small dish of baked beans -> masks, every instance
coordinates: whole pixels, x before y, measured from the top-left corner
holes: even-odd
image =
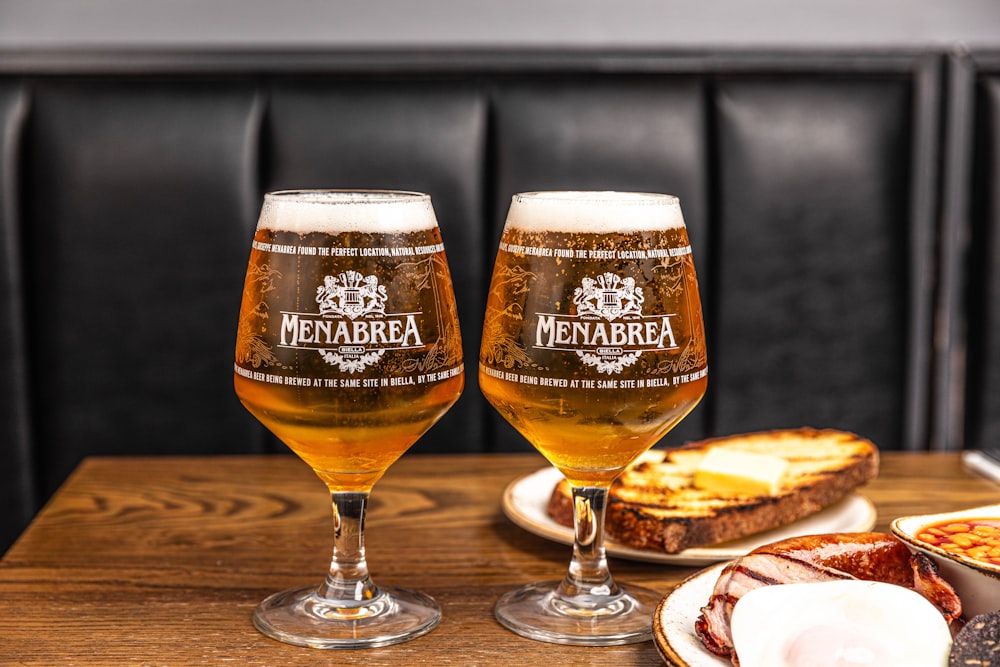
[[[975,560],[1000,566],[1000,519],[968,519],[961,521],[948,520],[928,525],[915,534],[918,539],[949,552]]]
[[[935,563],[941,576],[952,585],[961,600],[964,618],[968,618],[1000,608],[1000,504],[932,514],[898,517],[890,523],[892,533],[909,547],[911,551],[923,553]]]

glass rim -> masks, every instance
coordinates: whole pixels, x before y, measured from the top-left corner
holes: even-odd
[[[520,193],[513,196],[505,224],[505,229],[578,233],[625,233],[686,228],[678,196],[665,194],[637,192],[568,190],[564,191],[541,191]]]
[[[671,194],[640,191],[592,190],[537,190],[517,193],[513,195],[512,200],[517,202],[524,201],[558,201],[600,203],[627,203],[631,205],[679,205],[680,201],[679,197]]]
[[[313,189],[279,190],[265,194],[256,228],[298,233],[316,232],[335,233],[358,232],[408,233],[436,228],[438,224],[430,195],[425,193],[399,190]]]
[[[417,191],[386,189],[343,189],[321,188],[302,188],[298,189],[284,189],[265,192],[264,200],[281,200],[330,205],[376,203],[380,204],[395,203],[410,203],[430,200],[430,195],[426,193]]]

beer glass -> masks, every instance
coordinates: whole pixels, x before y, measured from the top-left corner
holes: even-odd
[[[235,392],[246,408],[317,473],[331,492],[334,523],[334,546],[330,570],[322,584],[278,593],[260,603],[252,619],[265,635],[291,644],[320,648],[378,647],[401,642],[429,632],[440,621],[440,608],[432,598],[415,591],[376,586],[369,577],[364,548],[365,511],[370,491],[384,472],[450,408],[462,391],[464,380],[459,326],[449,269],[430,198],[426,194],[384,191],[283,191],[266,194],[252,245],[239,318],[234,371]]]
[[[562,580],[532,584],[504,595],[494,609],[499,622],[515,633],[538,640],[564,644],[607,645],[638,642],[651,638],[651,614],[661,595],[653,591],[616,583],[609,572],[602,538],[608,487],[627,465],[654,444],[693,409],[706,391],[707,359],[699,292],[689,243],[678,199],[668,195],[604,192],[541,192],[514,195],[498,250],[487,303],[479,366],[480,387],[490,404],[566,476],[572,487],[575,522],[575,544],[568,572]]]

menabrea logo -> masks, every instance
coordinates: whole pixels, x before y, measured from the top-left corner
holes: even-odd
[[[635,285],[635,279],[628,277],[623,279],[617,275],[606,272],[595,279],[587,277],[582,280],[581,287],[575,288],[573,301],[577,308],[577,316],[599,316],[611,321],[628,315],[641,316],[641,306],[644,300],[642,288]]]
[[[642,314],[644,299],[642,288],[637,286],[634,279],[607,272],[594,278],[586,277],[574,291],[573,302],[576,308],[576,315],[538,314],[535,347],[575,352],[584,363],[608,374],[620,373],[625,368],[635,364],[643,352],[676,349],[677,345],[671,323],[672,314],[647,316]]]
[[[418,313],[386,314],[386,303],[388,299],[385,286],[380,285],[377,277],[350,270],[335,276],[325,276],[322,284],[317,288],[316,299],[320,314],[309,313],[282,312],[280,345],[284,347],[316,350],[327,363],[338,366],[341,371],[355,373],[377,363],[388,349],[409,349],[423,347],[417,321]]]
[[[323,285],[317,288],[316,300],[319,305],[321,314],[325,316],[340,315],[345,316],[353,320],[360,316],[372,314],[385,316],[385,303],[388,297],[384,286],[379,285],[377,276],[372,275],[364,276],[357,271],[349,270],[336,276],[325,276]]]

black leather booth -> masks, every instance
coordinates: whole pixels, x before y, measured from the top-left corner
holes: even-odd
[[[1,549],[82,457],[92,454],[202,454],[283,451],[238,404],[230,385],[235,324],[249,242],[263,192],[286,187],[397,188],[430,192],[438,215],[457,289],[468,373],[463,399],[412,452],[510,451],[530,448],[480,397],[475,374],[485,290],[506,208],[513,192],[544,189],[613,189],[670,192],[680,196],[694,246],[710,337],[710,390],[704,402],[667,440],[673,443],[714,434],[805,425],[855,430],[887,449],[950,449],[997,441],[1000,432],[1000,72],[989,59],[937,53],[749,54],[587,53],[296,54],[74,55],[13,57],[0,62],[0,364],[0,538]]]
[[[975,94],[970,103],[966,117],[974,119],[971,132],[961,133],[961,125],[955,131],[964,146],[968,146],[973,154],[971,164],[959,163],[969,169],[973,185],[970,200],[960,199],[955,206],[968,211],[969,227],[959,226],[957,232],[971,238],[967,271],[955,271],[967,283],[961,293],[966,300],[956,308],[956,325],[968,327],[968,355],[957,355],[956,364],[968,368],[967,381],[957,392],[956,407],[965,417],[965,443],[969,446],[1000,446],[1000,58],[983,59],[976,70],[964,74]]]

